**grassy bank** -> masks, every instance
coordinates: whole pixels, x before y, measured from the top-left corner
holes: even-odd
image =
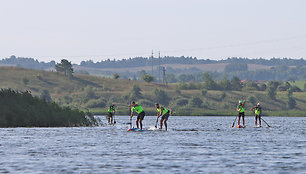
[[[265,114],[272,116],[305,116],[306,110],[306,92],[293,92],[292,98],[297,102],[293,109],[288,110],[288,92],[284,91],[283,92],[277,91],[276,98],[274,99],[269,98],[266,91],[247,90],[237,91],[228,91],[208,90],[204,93],[201,89],[183,90],[178,89],[179,84],[168,84],[168,86],[153,83],[139,82],[131,80],[121,79],[116,79],[86,75],[76,75],[70,79],[62,74],[58,73],[25,69],[14,67],[0,67],[0,88],[10,88],[23,91],[28,90],[35,96],[40,96],[43,90],[48,90],[53,101],[62,106],[67,106],[85,111],[88,109],[96,114],[100,114],[105,115],[108,105],[115,103],[117,110],[117,115],[128,115],[129,111],[128,106],[132,100],[140,103],[144,108],[148,115],[155,115],[154,103],[159,102],[174,110],[173,115],[201,115],[221,116],[236,115],[235,109],[239,100],[247,100],[246,107],[247,115],[253,115],[249,109],[259,102],[262,106]],[[135,85],[141,90],[136,95],[134,90]],[[194,98],[198,98],[201,102],[200,104],[194,102]],[[303,86],[304,82],[298,82],[299,86]]]

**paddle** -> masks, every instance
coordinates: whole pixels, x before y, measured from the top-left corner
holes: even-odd
[[[237,115],[232,125],[232,127],[234,127],[236,120],[238,116]]]
[[[158,121],[157,119],[155,126],[156,129],[157,127],[157,125]]]
[[[266,121],[261,118],[261,120],[265,122],[266,123],[269,128],[270,126]]]

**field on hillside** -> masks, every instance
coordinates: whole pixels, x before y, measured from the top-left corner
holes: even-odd
[[[135,73],[142,70],[149,72],[152,70],[152,66],[148,65],[148,66],[139,67],[119,68],[113,69],[115,68],[92,68],[75,65],[74,68],[77,71],[86,71],[94,75],[102,75],[106,73],[113,72],[120,73],[131,72]],[[225,68],[228,63],[219,63],[217,64],[164,64],[160,65],[163,66],[167,68],[180,69],[184,70],[189,69],[195,68],[200,70],[204,72],[209,71],[223,72]],[[248,64],[248,69],[249,71],[253,71],[263,69],[269,69],[272,67],[270,66],[255,64]],[[153,67],[155,71],[155,69],[159,67],[155,65],[154,67]]]
[[[268,97],[266,91],[221,91],[209,90],[204,96],[201,90],[177,90],[177,84],[170,84],[166,86],[154,83],[138,82],[131,80],[115,79],[86,75],[75,75],[75,78],[70,79],[62,74],[55,72],[51,72],[31,70],[14,67],[0,67],[0,88],[11,88],[17,90],[30,90],[35,95],[39,97],[43,90],[48,90],[53,100],[61,105],[79,108],[84,110],[88,109],[97,113],[105,114],[107,105],[114,103],[118,110],[117,114],[129,114],[128,104],[134,99],[141,104],[150,115],[155,114],[154,103],[160,99],[153,93],[158,89],[166,92],[167,99],[166,106],[174,110],[173,115],[232,115],[236,114],[235,109],[238,101],[244,99],[248,101],[246,105],[247,115],[253,115],[249,108],[260,102],[266,114],[271,115],[277,114],[280,115],[306,116],[306,92],[295,92],[293,95],[297,104],[294,110],[287,111],[287,103],[288,101],[287,92],[277,92],[276,100],[273,100]],[[196,96],[203,102],[198,106],[194,105],[192,101]],[[141,90],[141,94],[134,95],[133,90],[134,85],[138,86]],[[252,103],[248,100],[252,96],[256,99]]]

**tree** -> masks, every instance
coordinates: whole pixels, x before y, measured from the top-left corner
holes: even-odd
[[[57,63],[55,66],[56,71],[59,72],[64,72],[65,77],[66,76],[69,75],[67,76],[72,77],[73,70],[71,62],[67,61],[69,60],[63,59],[62,58],[61,63]]]
[[[208,90],[217,89],[217,85],[215,81],[212,79],[211,75],[207,72],[205,72],[204,75],[204,84],[205,82],[204,87]]]
[[[206,96],[207,92],[207,90],[206,89],[202,89],[201,92],[202,96]]]
[[[164,105],[168,105],[170,100],[170,98],[165,91],[155,88],[153,91],[154,98],[156,102]]]
[[[256,98],[253,96],[249,96],[247,99],[248,102],[254,105],[256,104]]]
[[[87,86],[85,89],[85,99],[89,100],[95,98],[96,96],[94,91],[92,87],[91,86]]]
[[[203,102],[199,97],[195,96],[193,96],[190,102],[192,106],[198,107],[202,107],[201,106]]]
[[[45,89],[41,92],[40,97],[40,98],[46,100],[44,101],[51,102],[52,100],[50,94],[48,90]]]
[[[288,93],[287,94],[288,98],[292,97],[293,93],[292,87],[291,89],[290,87],[287,91]]]
[[[176,105],[180,106],[184,106],[188,104],[188,100],[184,99],[178,99],[176,103]]]
[[[240,79],[236,76],[232,78],[231,81],[231,88],[234,90],[240,91],[242,88],[242,84]]]
[[[118,73],[114,73],[116,74],[113,74],[113,78],[115,79],[119,79],[120,77]]]
[[[141,91],[142,91],[140,87],[137,85],[133,85],[132,89],[131,89],[129,97],[130,97],[130,100],[136,100],[142,97],[142,95]]]
[[[231,88],[231,84],[229,80],[228,79],[227,75],[225,75],[223,79],[220,83],[220,87],[225,90],[230,90]]]
[[[288,98],[288,101],[287,105],[289,109],[292,109],[296,107],[296,101],[292,96]]]
[[[273,86],[269,86],[267,90],[268,94],[268,96],[272,99],[276,99],[276,94],[277,94],[276,90]]]
[[[142,75],[142,79],[146,82],[149,83],[153,81],[154,81],[154,77],[148,74],[147,74],[143,76]]]

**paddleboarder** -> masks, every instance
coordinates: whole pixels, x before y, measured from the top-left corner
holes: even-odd
[[[238,107],[237,105],[238,117],[238,125],[236,126],[240,127],[240,120],[242,116],[243,126],[244,128],[245,126],[245,118],[244,120],[245,113],[245,109],[244,108],[245,104],[245,100],[243,101],[240,100],[239,103]]]
[[[131,122],[134,113],[135,111],[138,115],[136,121],[136,125],[139,130],[139,125],[140,123],[140,127],[141,131],[143,127],[142,120],[144,119],[145,115],[145,113],[142,107],[137,103],[136,104],[134,100],[131,104],[131,113],[130,120]]]
[[[108,124],[111,125],[113,124],[113,117],[115,113],[115,105],[113,104],[111,104],[108,109],[107,112],[107,116]]]
[[[262,106],[261,108],[260,103],[258,103],[257,106],[252,107],[251,110],[254,110],[255,114],[255,125],[257,128],[257,118],[259,121],[259,127],[261,127],[261,120]]]
[[[157,111],[157,115],[156,126],[154,127],[157,127],[157,125],[160,115],[161,117],[160,124],[160,128],[161,130],[164,122],[166,132],[167,130],[167,121],[169,117],[170,113],[171,112],[164,107],[163,106],[159,106],[158,102],[157,104],[156,102],[155,107]]]

